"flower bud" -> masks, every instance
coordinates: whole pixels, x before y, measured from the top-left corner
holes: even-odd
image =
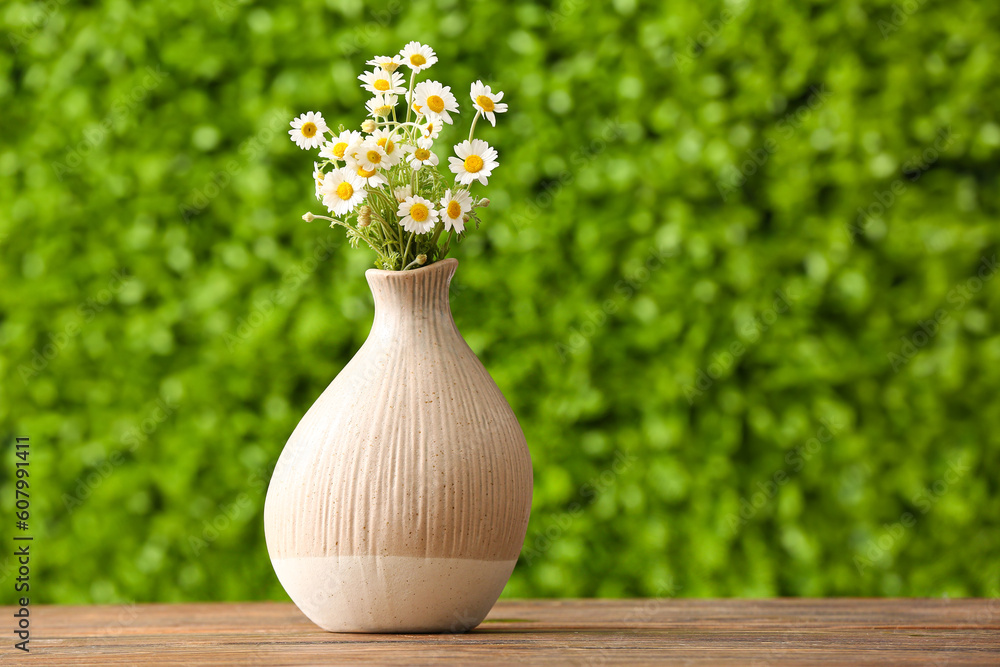
[[[477,204],[477,206],[485,208],[489,206],[490,202],[490,200],[486,198],[481,198]]]
[[[310,212],[306,212],[302,217],[303,220],[308,223],[313,221],[316,217]]]
[[[422,265],[426,263],[427,259],[427,258],[426,254],[421,254],[416,257],[416,262],[418,265]]]
[[[376,124],[374,120],[370,119],[366,119],[361,126],[362,131],[367,132],[365,133],[370,133],[374,132],[376,128]]]
[[[364,205],[359,208],[358,215],[358,227],[366,227],[370,225],[371,221],[371,209],[368,205]]]

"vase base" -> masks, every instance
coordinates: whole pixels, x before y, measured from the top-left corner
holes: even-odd
[[[383,633],[460,633],[472,629],[483,620],[498,598],[511,574],[517,560],[493,561],[470,559],[367,555],[271,558],[279,581],[302,612],[317,625],[330,632]]]

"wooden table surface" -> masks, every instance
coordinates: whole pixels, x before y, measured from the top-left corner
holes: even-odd
[[[750,665],[787,664],[1000,665],[1000,599],[837,599],[717,600],[548,600],[499,602],[481,626],[465,635],[376,635],[327,633],[314,626],[290,603],[143,604],[128,606],[38,606],[31,608],[31,655],[14,650],[11,631],[4,628],[0,664],[41,663],[64,665],[125,664],[199,665],[259,664],[264,665],[345,664],[365,663],[403,665],[442,664],[727,664]],[[13,608],[5,606],[0,614],[11,628]]]

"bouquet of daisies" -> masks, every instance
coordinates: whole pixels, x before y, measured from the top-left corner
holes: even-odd
[[[475,110],[468,139],[453,147],[455,155],[448,159],[454,182],[440,172],[433,144],[444,124],[451,124],[460,107],[450,88],[434,80],[417,81],[419,74],[438,62],[432,48],[412,41],[395,56],[376,57],[366,63],[373,68],[358,77],[372,97],[366,104],[368,115],[359,132],[339,127],[337,133],[329,128],[320,113],[308,112],[291,122],[290,138],[302,149],[319,149],[319,161],[314,163],[315,194],[333,217],[305,213],[304,220],[322,219],[345,228],[352,247],[364,241],[377,253],[376,267],[388,270],[406,270],[445,258],[453,242],[460,241],[470,220],[480,223],[475,209],[489,205],[489,200],[472,196],[470,189],[474,180],[484,185],[498,164],[496,151],[483,140],[473,138],[477,122],[483,116],[495,127],[496,114],[507,110],[503,95],[478,81],[471,85],[470,96]],[[405,116],[396,110],[400,95],[405,95]],[[408,88],[404,88],[404,67],[410,72]]]

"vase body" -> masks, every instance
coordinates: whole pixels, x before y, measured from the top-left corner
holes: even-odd
[[[505,587],[522,547],[530,511],[533,480],[529,453],[516,417],[493,380],[460,335],[451,316],[448,290],[458,261],[447,259],[413,271],[368,271],[366,275],[375,301],[375,318],[367,341],[301,419],[278,459],[268,490],[264,510],[265,536],[272,565],[284,589],[305,615],[325,630],[345,632],[464,632],[481,622]]]

